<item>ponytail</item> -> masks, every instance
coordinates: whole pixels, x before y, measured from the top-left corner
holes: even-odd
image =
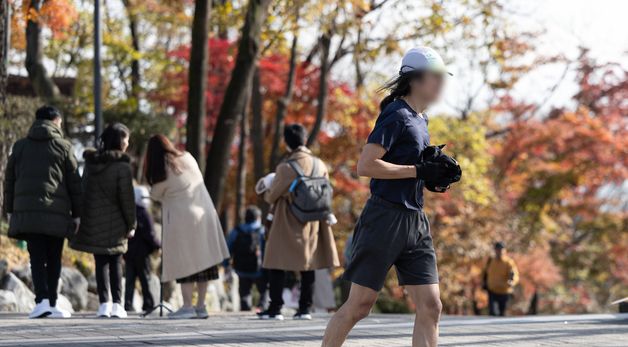
[[[380,102],[380,111],[383,111],[389,104],[393,102],[397,99],[404,96],[409,95],[411,90],[410,85],[410,81],[413,79],[422,77],[422,71],[413,71],[402,74],[395,78],[389,81],[380,88],[379,87],[378,92],[381,92],[385,90],[389,90],[389,94]]]
[[[394,102],[394,100],[399,96],[394,95],[391,91],[391,93],[385,97],[384,98],[380,103],[380,111],[383,111],[390,103]]]

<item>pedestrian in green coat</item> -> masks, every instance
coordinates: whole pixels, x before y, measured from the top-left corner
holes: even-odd
[[[61,268],[61,257],[65,238],[73,235],[80,222],[81,192],[81,180],[76,159],[72,150],[72,144],[64,138],[61,128],[62,115],[55,107],[45,106],[36,111],[36,119],[25,138],[18,140],[14,145],[6,167],[4,185],[4,208],[9,218],[9,237],[26,240],[30,258],[36,305],[29,318],[37,318],[49,316],[60,318],[70,316],[68,312],[56,308],[57,289]]]
[[[128,238],[133,237],[136,223],[136,212],[130,158],[125,152],[128,146],[130,131],[124,124],[116,123],[107,127],[101,135],[98,148],[85,150],[84,155],[86,162],[83,178],[84,195],[82,224],[77,234],[71,241],[70,246],[74,249],[94,254],[95,259],[97,288],[100,304],[98,316],[125,318],[127,314],[121,300],[122,255],[127,251]]]

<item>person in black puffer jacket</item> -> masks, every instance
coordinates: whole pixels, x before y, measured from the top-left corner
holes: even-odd
[[[71,248],[94,254],[96,269],[97,288],[101,305],[98,312],[99,317],[112,317],[125,318],[127,314],[122,305],[121,296],[122,256],[127,250],[128,238],[133,237],[136,224],[136,215],[130,158],[126,153],[130,133],[127,127],[119,123],[115,123],[106,128],[100,138],[98,149],[87,149],[83,155],[86,161],[85,171],[83,177],[84,196],[82,224],[77,234],[70,243]]]
[[[73,235],[80,222],[81,179],[78,170],[77,162],[72,150],[72,144],[64,138],[61,128],[62,115],[55,107],[45,106],[36,110],[36,119],[28,132],[28,136],[17,141],[14,145],[6,167],[4,185],[4,208],[9,220],[9,237],[27,241],[32,273],[36,306],[28,317],[35,318],[48,316],[58,318],[70,317],[69,313],[56,307],[58,281],[60,276],[62,252],[65,238]]]

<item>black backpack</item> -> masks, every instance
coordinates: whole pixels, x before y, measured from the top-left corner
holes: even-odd
[[[253,273],[259,271],[261,267],[261,236],[258,229],[250,232],[245,232],[237,226],[236,231],[237,235],[233,245],[233,252],[232,256],[233,260],[233,267],[236,271]]]
[[[298,175],[292,183],[289,189],[291,194],[290,207],[291,211],[300,222],[305,223],[315,221],[325,220],[331,212],[331,208],[333,195],[333,189],[328,178],[321,176],[317,176],[319,159],[312,156],[313,163],[311,172],[309,176],[305,175],[301,167],[296,160],[291,160],[287,162]]]

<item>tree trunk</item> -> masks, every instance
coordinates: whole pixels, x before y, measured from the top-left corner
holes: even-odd
[[[315,142],[325,116],[327,107],[328,91],[329,59],[331,40],[331,33],[328,32],[321,36],[320,43],[320,72],[317,105],[317,110],[315,122],[307,140],[307,147],[311,146]]]
[[[220,222],[223,229],[223,233],[227,236],[229,232],[232,228],[230,222],[230,213],[229,209],[224,209],[219,215]]]
[[[263,117],[263,96],[261,93],[261,89],[259,71],[259,66],[255,71],[253,79],[251,94],[251,112],[252,116],[251,139],[253,150],[254,173],[255,181],[256,182],[267,173],[267,169],[264,154],[265,123]],[[260,207],[265,216],[269,208],[262,195],[257,195],[256,203],[258,207]]]
[[[136,170],[137,170],[135,174],[136,179],[139,184],[142,184],[144,180],[144,176],[145,162],[147,151],[148,148],[147,143],[144,143],[140,145],[139,156],[137,159]]]
[[[186,150],[198,161],[201,168],[203,167],[202,162],[204,156],[205,130],[205,125],[206,105],[205,94],[208,69],[208,37],[210,9],[210,0],[196,0],[192,29],[192,38],[190,58],[188,74],[188,108],[186,126]]]
[[[4,182],[5,173],[5,166],[7,162],[12,143],[8,143],[11,139],[11,133],[9,116],[7,109],[6,91],[8,84],[8,73],[7,68],[8,63],[10,16],[9,12],[10,10],[8,0],[0,0],[0,166],[0,182]],[[2,218],[4,197],[4,184],[0,183],[0,218]]]
[[[8,83],[8,62],[10,30],[10,8],[8,0],[0,0],[0,113],[0,117],[4,117],[6,110],[6,94]],[[1,192],[0,197],[1,199]]]
[[[242,113],[240,121],[240,140],[238,152],[238,168],[236,182],[236,210],[235,208],[236,216],[235,225],[238,225],[242,223],[244,219],[245,206],[246,202],[246,180],[247,156],[247,144],[249,137],[248,110],[246,107]],[[250,99],[251,89],[245,98],[245,102]]]
[[[354,51],[353,55],[354,59],[355,75],[356,73],[355,82],[355,88],[358,98],[362,97],[364,85],[365,78],[361,63],[362,57],[362,27],[360,22],[358,29],[358,31]]]
[[[214,132],[212,144],[207,156],[205,176],[205,182],[216,207],[220,210],[229,165],[230,149],[233,141],[238,120],[246,107],[245,96],[250,91],[252,79],[259,51],[261,28],[267,13],[271,0],[250,0],[248,6],[245,22],[243,26],[235,64],[230,81],[226,89]]]
[[[136,103],[136,108],[139,108],[140,86],[141,77],[140,62],[136,56],[140,51],[140,46],[138,28],[138,21],[137,14],[134,8],[134,5],[131,0],[123,0],[124,5],[127,13],[132,46],[135,54],[131,60],[131,94],[130,96],[134,98]]]
[[[252,83],[251,94],[251,111],[252,115],[251,140],[253,146],[254,166],[254,176],[256,181],[264,175],[266,171],[266,167],[264,159],[264,136],[265,126],[263,116],[263,97],[261,93],[259,67],[255,70]]]
[[[270,157],[270,167],[273,168],[279,163],[280,141],[283,135],[284,123],[284,119],[287,112],[287,107],[291,100],[293,92],[295,80],[296,68],[297,44],[298,33],[294,33],[291,47],[289,65],[288,77],[286,83],[286,88],[283,97],[277,100],[276,114],[275,119],[272,147]]]
[[[26,28],[26,51],[25,66],[31,83],[36,95],[48,100],[55,99],[59,94],[59,90],[50,77],[43,63],[43,44],[41,36],[41,28],[38,22],[30,18],[27,23]],[[30,8],[39,14],[43,0],[31,0]]]

